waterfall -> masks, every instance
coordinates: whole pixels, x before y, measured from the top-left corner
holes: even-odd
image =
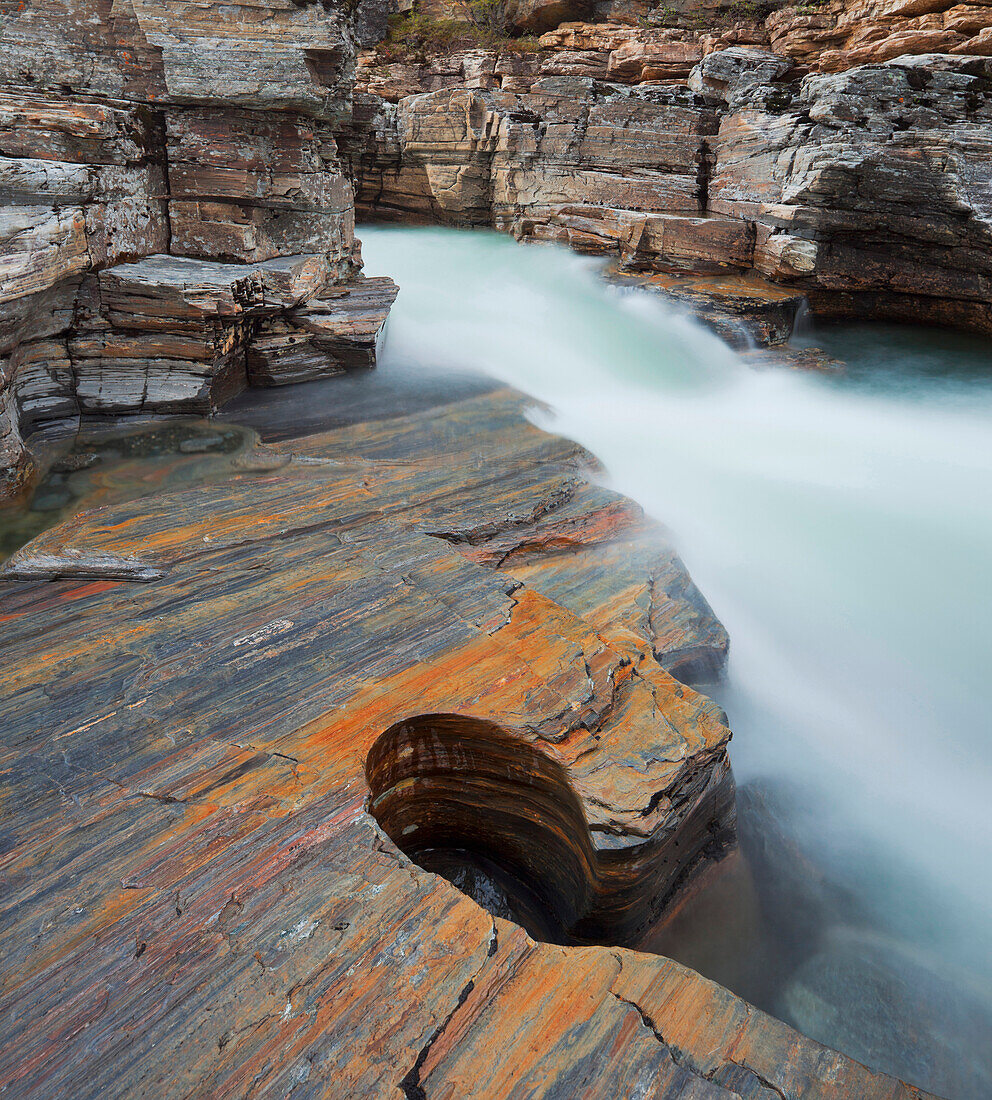
[[[716,689],[736,731],[731,753],[741,789],[790,792],[774,813],[840,896],[856,899],[857,918],[841,913],[825,951],[869,951],[871,964],[916,987],[920,973],[934,974],[985,1012],[992,954],[989,714],[992,710],[990,578],[992,555],[992,372],[962,369],[962,354],[978,367],[989,361],[980,343],[948,335],[947,372],[918,366],[912,336],[904,336],[903,369],[888,373],[856,368],[840,379],[783,370],[755,371],[709,332],[652,295],[616,293],[599,278],[595,263],[550,246],[523,246],[490,233],[366,228],[362,234],[368,272],[392,275],[401,286],[380,370],[481,370],[533,396],[551,409],[532,414],[541,426],[576,439],[604,461],[611,486],[635,499],[672,531],[675,544],[733,639],[727,681]],[[844,1029],[842,1016],[859,1019],[869,994],[854,981],[836,992],[837,1019],[818,1016],[810,1001],[826,995],[811,972],[767,1006],[813,1034],[893,1072],[919,1072],[897,1042],[881,1039],[866,1053]],[[935,1035],[931,1010],[903,1007],[918,1042],[954,1045],[955,1035]],[[959,1095],[981,1094],[968,1073],[945,1087]],[[859,336],[834,353],[856,357],[866,341]],[[940,338],[929,338],[929,358],[940,361]]]

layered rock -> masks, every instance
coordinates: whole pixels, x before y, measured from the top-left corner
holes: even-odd
[[[984,0],[974,3],[945,0],[828,0],[814,7],[804,5],[787,7],[770,15],[767,24],[771,43],[774,49],[823,72],[840,72],[859,65],[881,63],[901,56],[940,53],[981,56],[992,56],[992,8]]]
[[[371,137],[356,167],[358,211],[370,216],[465,225],[494,225],[519,237],[561,241],[589,251],[618,251],[632,258],[641,251],[693,270],[710,261],[718,267],[749,264],[750,230],[741,220],[702,218],[708,144],[718,129],[717,113],[684,88],[628,88],[574,76],[540,78],[526,94],[480,89],[442,90],[404,99],[396,106],[381,104],[368,132]]]
[[[389,102],[364,95],[350,152],[354,160],[362,217],[491,226],[524,238],[557,241],[583,251],[614,253],[626,269],[649,269],[675,275],[744,275],[748,282],[729,294],[717,290],[709,304],[732,330],[736,313],[749,315],[748,331],[763,344],[787,339],[791,327],[776,316],[788,298],[792,315],[803,294],[824,315],[934,322],[989,333],[992,219],[987,183],[992,164],[992,60],[944,55],[903,58],[834,75],[803,74],[786,58],[755,48],[737,47],[709,54],[681,85],[630,87],[585,76],[539,76],[519,90],[521,75],[493,68],[487,77]],[[707,287],[698,281],[682,299],[701,299]]]
[[[352,284],[363,301],[378,289],[376,308],[387,309],[393,291],[382,283],[360,287],[351,184],[338,154],[336,136],[350,118],[355,49],[348,14],[327,5],[249,2],[238,6],[132,0],[122,5],[38,0],[6,15],[0,33],[0,60],[5,76],[0,101],[0,198],[5,206],[0,231],[0,444],[7,496],[13,491],[31,462],[20,438],[23,431],[81,413],[210,410],[247,382],[246,352],[258,330],[298,324],[294,314],[335,286]],[[314,340],[305,372],[297,356],[293,377],[312,376],[375,359],[366,320],[356,338],[350,314],[336,327],[332,309],[316,307],[328,346],[354,344],[354,352],[320,354]],[[254,374],[259,383],[280,374],[278,366]],[[263,357],[278,358],[278,347],[269,339]]]
[[[5,804],[0,1008],[7,1022],[0,1083],[11,1095],[444,1096],[694,1096],[714,1100],[753,1096],[919,1099],[922,1094],[809,1041],[672,961],[626,949],[702,868],[717,866],[734,842],[727,727],[718,708],[659,667],[693,649],[719,657],[721,631],[669,549],[654,542],[633,504],[584,480],[589,455],[525,422],[519,397],[501,393],[284,442],[259,453],[265,473],[229,469],[220,479],[128,499],[101,500],[15,554],[4,578],[3,662],[12,673],[2,701]],[[565,945],[535,941],[410,860],[468,845],[529,887],[546,922]],[[597,585],[569,595],[570,556]],[[629,544],[641,547],[626,577],[610,575]],[[569,606],[583,597],[596,626]]]
[[[902,59],[833,76],[811,75],[797,85],[773,86],[744,83],[732,92],[714,146],[714,166],[707,193],[711,211],[751,221],[755,228],[754,268],[763,274],[803,289],[816,309],[825,314],[943,323],[985,332],[992,331],[988,302],[992,285],[992,211],[987,183],[992,162],[992,62],[936,56]]]

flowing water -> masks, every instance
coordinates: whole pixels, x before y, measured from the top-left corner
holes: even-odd
[[[385,374],[477,370],[514,385],[552,407],[538,422],[585,444],[610,470],[610,483],[669,526],[680,552],[733,639],[727,679],[713,690],[731,715],[743,839],[752,874],[747,888],[712,893],[670,951],[808,1033],[874,1066],[954,1097],[992,1096],[992,816],[990,563],[992,558],[992,359],[986,342],[930,330],[852,325],[811,334],[817,344],[851,365],[841,377],[752,369],[710,334],[654,296],[610,289],[591,263],[554,248],[520,246],[496,235],[435,230],[365,229],[366,271],[393,276],[401,286],[380,368]]]

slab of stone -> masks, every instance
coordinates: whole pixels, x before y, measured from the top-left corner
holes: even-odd
[[[665,273],[641,275],[613,268],[607,278],[622,285],[636,286],[687,307],[698,319],[733,347],[743,350],[757,346],[762,347],[782,345],[792,336],[798,314],[805,301],[804,295],[751,274],[710,276],[686,275]]]
[[[465,550],[522,530],[526,499],[538,528],[553,479],[572,485],[587,455],[522,420],[520,398],[498,393],[423,413],[287,442],[291,466],[206,484],[199,513],[192,494],[171,492],[97,509],[25,548],[22,562],[45,548],[158,560],[161,576],[143,583],[93,575],[3,581],[4,738],[0,750],[4,827],[0,1008],[7,1023],[0,1078],[11,1095],[245,1095],[426,1096],[560,1095],[653,1096],[919,1097],[923,1095],[806,1040],[674,962],[612,946],[636,937],[686,881],[733,843],[732,790],[720,709],[665,673],[631,630],[617,640],[505,570],[471,560]],[[537,943],[414,862],[424,846],[470,841],[532,883],[566,944]],[[572,491],[571,536],[578,554],[604,544],[610,501]],[[302,523],[258,522],[292,482]]]
[[[270,386],[309,381],[343,372],[374,367],[378,345],[384,331],[389,310],[398,292],[395,282],[385,277],[358,280],[332,288],[282,317],[261,321],[256,327],[247,355],[248,381],[253,386]]]

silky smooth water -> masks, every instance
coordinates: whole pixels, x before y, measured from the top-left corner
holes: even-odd
[[[987,342],[933,331],[859,326],[814,332],[813,341],[852,365],[838,378],[775,369],[753,370],[712,335],[656,297],[610,289],[589,262],[552,247],[526,247],[488,233],[367,228],[362,233],[367,272],[393,276],[401,286],[380,368],[387,373],[476,369],[513,385],[552,407],[537,422],[583,443],[606,464],[611,484],[667,524],[695,579],[731,633],[728,678],[715,692],[730,713],[744,833],[763,850],[753,884],[763,916],[760,952],[775,980],[759,987],[740,977],[737,990],[829,1045],[950,1096],[992,1096],[992,997],[992,754],[990,750],[992,607],[992,363]],[[737,896],[715,904],[690,961],[734,985],[722,971]],[[745,935],[737,954],[755,948]]]

